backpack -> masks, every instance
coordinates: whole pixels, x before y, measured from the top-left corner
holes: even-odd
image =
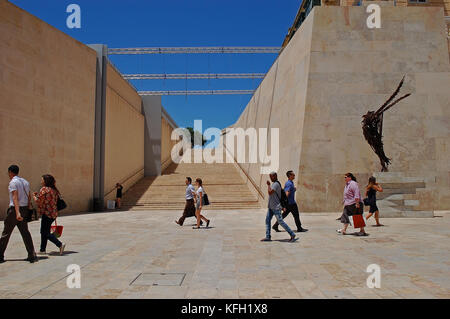
[[[281,206],[284,208],[287,208],[288,204],[288,199],[286,194],[279,181],[275,181],[280,185],[281,191],[281,198],[279,198]],[[278,198],[278,195],[275,191],[275,193],[277,196]]]

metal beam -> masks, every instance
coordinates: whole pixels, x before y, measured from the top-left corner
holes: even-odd
[[[221,95],[244,94],[254,94],[255,90],[188,90],[184,91],[139,91],[138,94],[142,96],[155,95],[160,95],[158,96],[165,95]]]
[[[194,54],[217,53],[223,54],[226,53],[239,53],[243,54],[256,53],[263,53],[267,54],[269,53],[278,54],[281,48],[279,47],[144,47],[140,48],[108,48],[108,55],[121,54]]]
[[[238,78],[245,79],[253,79],[264,78],[265,73],[239,73],[234,74],[122,74],[123,78],[129,80],[139,80],[150,79],[154,80],[169,79],[240,79]]]

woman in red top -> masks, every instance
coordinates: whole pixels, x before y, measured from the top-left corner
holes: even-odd
[[[42,215],[40,233],[41,231],[41,243],[40,250],[39,254],[46,254],[46,248],[48,239],[58,247],[60,251],[60,255],[62,255],[65,247],[65,244],[61,242],[56,238],[54,234],[50,233],[51,226],[53,222],[57,217],[58,213],[57,208],[57,203],[59,192],[55,185],[55,180],[53,176],[47,174],[42,176],[41,184],[42,186],[39,193],[35,192],[33,195],[34,199],[38,205],[40,215]]]

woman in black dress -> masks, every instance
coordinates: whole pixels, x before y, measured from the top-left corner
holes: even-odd
[[[120,183],[116,183],[116,206],[119,210],[121,208],[121,204],[122,192],[123,187]]]
[[[365,219],[369,219],[372,215],[376,215],[374,217],[376,221],[376,225],[377,227],[385,225],[379,223],[379,210],[376,204],[376,192],[383,192],[383,190],[381,186],[376,182],[376,178],[372,176],[369,180],[368,184],[366,188],[366,197],[368,198],[369,206],[370,206],[369,213]]]

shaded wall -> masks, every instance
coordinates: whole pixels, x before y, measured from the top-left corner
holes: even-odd
[[[115,184],[118,182],[124,186],[124,192],[137,181],[144,176],[144,117],[142,113],[141,99],[134,88],[125,80],[121,76],[119,72],[108,62],[106,75],[107,77],[106,100],[105,131],[105,179],[104,184],[105,196],[105,200],[111,200],[115,198]]]
[[[3,173],[0,179],[0,217],[4,217],[5,211],[9,202],[7,187],[9,180],[6,173],[8,165],[17,164],[20,168],[20,175],[29,180],[33,191],[39,191],[41,174],[49,173],[55,176],[58,187],[63,194],[69,206],[63,213],[88,210],[92,196],[95,88],[96,74],[96,54],[93,50],[10,3],[2,0],[0,6],[0,169]]]
[[[177,141],[171,139],[171,135],[173,131],[177,126],[164,109],[162,107],[161,126],[161,173],[173,162],[171,156],[171,152]]]

